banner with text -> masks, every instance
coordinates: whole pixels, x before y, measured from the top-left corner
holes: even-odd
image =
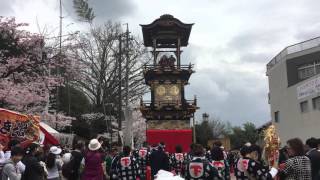
[[[35,116],[22,114],[12,111],[0,108],[0,141],[3,145],[7,145],[7,144],[10,140],[11,139],[16,139],[20,141],[22,146],[32,142],[38,140],[39,136],[39,117]]]
[[[298,99],[302,99],[320,92],[320,77],[317,77],[317,78],[310,80],[297,87],[297,97]]]

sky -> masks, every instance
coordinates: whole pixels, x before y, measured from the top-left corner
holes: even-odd
[[[196,73],[191,76],[190,83],[186,88],[187,99],[192,99],[193,95],[197,95],[199,109],[196,115],[199,120],[203,112],[209,113],[211,117],[217,117],[223,121],[228,121],[235,125],[240,125],[246,122],[252,122],[259,126],[271,119],[269,105],[267,100],[268,88],[268,80],[266,74],[266,64],[278,53],[287,46],[315,37],[320,36],[320,14],[318,10],[320,0],[197,0],[88,0],[96,15],[95,24],[101,24],[109,20],[128,23],[131,32],[141,38],[142,36],[140,24],[148,24],[163,14],[170,14],[186,23],[195,23],[192,29],[188,47],[184,48],[182,62],[186,64],[194,63]],[[28,31],[38,32],[44,29],[54,34],[58,32],[59,18],[59,0],[0,0],[0,16],[15,16],[19,22],[25,22],[29,23]],[[72,0],[62,0],[63,6],[63,21],[64,33],[84,29],[85,25],[78,21],[72,6]]]

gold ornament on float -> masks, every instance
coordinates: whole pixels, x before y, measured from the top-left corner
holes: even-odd
[[[279,155],[280,143],[280,139],[276,131],[276,129],[275,125],[271,124],[264,132],[264,137],[265,145],[264,149],[265,157],[268,162],[270,166],[277,166],[278,164]]]
[[[156,90],[157,95],[162,96],[165,94],[166,90],[166,88],[162,85],[161,85],[157,87]]]
[[[178,86],[176,85],[172,85],[170,88],[170,94],[175,96],[179,94],[180,91]]]

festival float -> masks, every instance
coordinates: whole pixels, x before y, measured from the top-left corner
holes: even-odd
[[[153,56],[153,64],[149,64],[145,65],[143,72],[146,85],[150,86],[151,94],[151,101],[141,101],[140,109],[143,116],[146,120],[146,136],[149,144],[157,144],[163,141],[166,145],[166,151],[173,153],[176,145],[181,145],[184,151],[189,151],[189,146],[193,141],[192,136],[193,132],[190,126],[190,122],[194,118],[194,114],[197,109],[197,99],[189,100],[185,99],[185,86],[189,84],[189,78],[194,72],[193,65],[189,64],[185,65],[181,65],[181,58],[182,48],[188,45],[189,38],[193,24],[186,24],[171,15],[165,14],[150,24],[142,25],[141,24],[144,42],[144,46],[151,49]]]
[[[59,144],[58,140],[51,135],[48,131],[48,127],[43,123],[40,122],[40,117],[38,116],[23,114],[13,111],[5,109],[0,108],[0,141],[2,145],[6,146],[11,139],[15,139],[20,141],[22,147],[26,147],[33,142],[37,142],[46,146],[51,145],[57,145]]]

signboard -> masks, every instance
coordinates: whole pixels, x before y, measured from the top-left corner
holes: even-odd
[[[317,77],[317,78],[310,80],[297,87],[297,100],[302,99],[320,92],[320,77]]]
[[[10,140],[11,139],[16,139],[20,140],[21,144],[24,145],[38,140],[39,136],[39,117],[36,116],[26,115],[0,108],[0,141],[3,145],[7,145],[7,144]]]

